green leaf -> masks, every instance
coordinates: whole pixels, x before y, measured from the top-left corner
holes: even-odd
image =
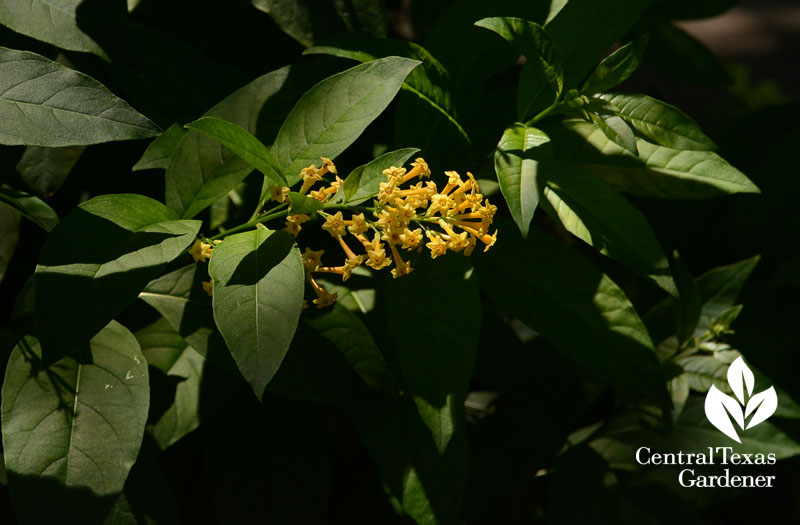
[[[362,62],[368,62],[382,57],[399,56],[422,61],[422,66],[412,70],[400,88],[416,95],[448,120],[466,141],[470,143],[469,135],[459,122],[458,115],[451,91],[451,83],[448,72],[438,60],[420,45],[402,40],[371,37],[362,33],[342,33],[328,37],[323,40],[324,45],[318,45],[305,50],[304,54],[322,53],[340,57],[348,58]]]
[[[631,128],[627,125],[623,119],[615,115],[598,114],[591,111],[589,114],[592,121],[603,133],[606,137],[617,145],[623,148],[632,154],[638,157],[638,151],[636,139]]]
[[[36,313],[37,335],[42,345],[44,362],[50,364],[90,338],[134,300],[147,283],[161,272],[165,265],[181,255],[194,240],[201,225],[200,221],[181,221],[161,203],[140,195],[118,194],[96,197],[78,206],[49,235],[42,250],[36,270]]]
[[[580,80],[590,72],[614,43],[624,36],[639,19],[647,6],[647,2],[636,0],[617,0],[602,2],[591,0],[570,0],[556,13],[548,18],[545,27],[558,49],[563,59],[564,79],[564,86],[568,89],[577,85]]]
[[[286,180],[281,173],[280,167],[268,148],[261,143],[257,138],[241,127],[228,121],[211,116],[207,116],[185,126],[186,128],[200,132],[218,142],[235,153],[266,176],[275,185],[286,185]]]
[[[278,369],[294,334],[302,306],[305,278],[299,251],[292,238],[287,234],[260,228],[252,231],[229,236],[214,250],[208,271],[214,280],[213,307],[215,321],[242,374],[251,385],[257,397],[261,399],[265,387]]]
[[[138,296],[161,314],[178,334],[196,351],[218,366],[234,374],[238,374],[238,370],[226,346],[223,338],[215,326],[211,299],[203,289],[201,283],[210,279],[202,266],[194,263],[168,273],[150,282]]]
[[[524,237],[528,235],[529,226],[539,202],[539,188],[542,182],[538,181],[539,162],[552,156],[552,150],[548,135],[539,129],[521,124],[515,124],[505,130],[495,152],[494,162],[499,184],[512,216]]]
[[[584,83],[582,89],[583,93],[596,93],[608,91],[625,81],[639,66],[647,44],[648,36],[643,35],[613,52],[599,64]]]
[[[547,184],[543,191],[548,212],[573,234],[602,253],[617,260],[638,274],[652,281],[672,295],[677,296],[677,291],[671,273],[668,261],[655,235],[644,216],[623,197],[602,180],[574,166],[553,163],[541,169]]]
[[[380,183],[387,180],[382,171],[393,166],[399,167],[406,163],[409,158],[420,150],[416,148],[405,148],[384,154],[364,165],[355,168],[345,179],[340,190],[332,199],[331,203],[345,203],[351,205],[357,205],[377,195]]]
[[[131,469],[122,492],[103,525],[137,525],[144,524],[175,525],[179,523],[177,506],[168,480],[158,461],[158,449],[145,439],[136,462]]]
[[[323,208],[323,204],[321,202],[315,199],[307,197],[297,192],[290,192],[288,196],[290,204],[289,209],[289,213],[294,214],[311,214]]]
[[[388,283],[386,291],[386,311],[389,333],[398,352],[398,360],[409,392],[413,397],[422,420],[431,432],[439,453],[444,453],[452,437],[464,423],[464,404],[476,354],[481,312],[481,305],[477,281],[472,274],[467,258],[452,256],[433,261],[427,257],[419,260],[413,273]],[[444,297],[454,307],[442,308],[442,301]]]
[[[700,318],[694,335],[701,336],[709,329],[710,325],[727,310],[735,305],[738,297],[748,278],[760,261],[760,256],[756,256],[730,265],[718,267],[708,271],[696,280],[698,294],[703,305],[700,314]]]
[[[555,129],[547,129],[554,143],[559,145],[557,156],[569,160],[600,176],[617,189],[636,195],[647,197],[685,199],[707,198],[723,194],[740,193],[760,193],[759,189],[742,173],[714,152],[675,149],[657,145],[637,138],[638,158],[610,141],[596,125],[582,121],[570,120],[563,123],[567,133],[560,133]]]
[[[707,137],[693,120],[675,107],[645,95],[635,94],[614,94],[602,94],[600,98],[612,104],[623,118],[631,124],[642,137],[656,144],[675,149],[712,151],[717,149],[715,143]]]
[[[19,238],[20,216],[19,212],[7,205],[0,203],[0,283],[6,272],[16,248]]]
[[[173,124],[152,141],[142,156],[133,167],[131,171],[138,171],[152,169],[167,169],[171,158],[181,141],[187,132],[184,128],[177,124]]]
[[[152,137],[160,131],[158,126],[140,114],[94,79],[34,53],[0,47],[0,143],[8,145],[26,145],[51,147],[95,144],[104,142]]]
[[[108,57],[99,44],[88,35],[86,30],[90,28],[93,35],[98,26],[93,24],[94,20],[88,20],[80,8],[86,8],[73,0],[33,0],[29,1],[11,0],[3,0],[0,6],[0,23],[14,31],[63,49],[91,53],[108,60]]]
[[[359,317],[337,302],[329,309],[315,316],[313,314],[306,317],[305,322],[321,336],[336,348],[366,384],[376,390],[392,393],[396,391],[396,384],[380,350],[367,327],[362,322]]]
[[[525,120],[533,116],[534,109],[540,98],[547,98],[549,103],[554,102],[560,95],[564,87],[561,60],[557,52],[557,48],[552,41],[546,30],[538,24],[517,18],[508,17],[504,18],[497,17],[480,19],[475,25],[493,31],[511,43],[517,51],[526,57],[525,70],[526,85],[531,89],[520,89],[518,96],[518,118]]]
[[[16,167],[17,172],[31,191],[39,196],[47,198],[60,189],[69,174],[78,161],[86,147],[76,146],[57,148],[46,148],[34,146],[28,146]]]
[[[430,436],[430,430],[421,422],[417,409],[407,396],[384,399],[347,406],[348,414],[357,428],[364,446],[377,467],[384,488],[389,494],[395,507],[399,507],[418,524],[430,525],[459,523],[467,472],[467,446],[466,425],[461,425],[453,436],[445,452],[438,450]]]
[[[133,335],[119,323],[112,322],[93,338],[79,356],[64,358],[48,369],[40,369],[40,349],[35,339],[27,338],[16,347],[8,364],[2,391],[2,428],[5,457],[12,497],[21,523],[89,523],[102,521],[118,494],[122,491],[128,473],[135,461],[142,441],[150,398],[147,364]]]
[[[10,206],[16,209],[29,219],[48,232],[54,228],[58,223],[58,217],[52,208],[39,198],[24,192],[8,188],[0,187],[0,201],[4,202]]]
[[[189,131],[180,141],[171,158],[166,173],[166,204],[184,218],[193,217],[237,187],[252,170],[251,166],[237,155],[217,142],[195,131]],[[204,116],[214,116],[236,124],[265,142],[273,137],[297,97],[319,76],[319,64],[311,63],[303,66],[288,66],[261,76],[230,95],[206,112]]]
[[[421,62],[399,57],[388,57],[360,65],[326,79],[304,94],[289,114],[279,132],[272,150],[280,165],[285,166],[284,172],[290,185],[299,180],[300,169],[318,161],[321,156],[333,159],[357,139],[368,125],[382,112],[395,96],[405,78]]]
[[[502,309],[539,332],[562,352],[598,378],[622,389],[647,394],[658,401],[667,397],[663,379],[651,340],[635,309],[622,290],[604,274],[577,253],[568,249],[545,234],[534,230],[526,242],[517,236],[510,224],[496,221],[504,237],[484,256],[476,260],[481,285]]]
[[[169,378],[178,381],[172,402],[153,424],[150,431],[161,449],[166,449],[197,428],[200,424],[200,389],[205,358],[195,350],[174,330],[166,319],[162,318],[134,334],[149,365],[159,370]]]

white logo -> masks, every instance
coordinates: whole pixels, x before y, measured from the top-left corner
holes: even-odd
[[[705,405],[705,412],[708,419],[717,429],[737,442],[742,443],[730,418],[735,421],[742,430],[747,430],[766,420],[775,412],[778,402],[774,386],[752,396],[755,379],[752,372],[746,365],[740,356],[729,367],[727,374],[727,379],[736,399],[724,393],[712,385],[706,396]],[[745,426],[745,421],[752,413],[752,417]]]

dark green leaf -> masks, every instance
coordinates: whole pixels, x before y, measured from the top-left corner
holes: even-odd
[[[356,315],[337,302],[329,310],[316,316],[308,315],[305,322],[335,347],[367,385],[376,390],[392,393],[396,390],[396,385],[381,352],[368,329]]]
[[[139,295],[141,299],[158,311],[170,324],[175,331],[194,349],[213,363],[230,372],[236,374],[238,369],[233,361],[221,335],[215,326],[211,299],[203,289],[201,283],[209,279],[205,268],[197,264],[192,264],[166,274],[150,282]]]
[[[636,23],[647,6],[647,2],[636,0],[618,0],[599,2],[592,0],[571,0],[567,2],[554,2],[545,27],[558,49],[563,60],[564,78],[564,86],[568,89],[576,86],[583,77],[590,72],[613,44],[626,34],[631,27]]]
[[[638,151],[636,139],[631,129],[621,117],[614,115],[599,115],[592,112],[590,115],[591,119],[603,133],[606,137],[617,145],[623,148],[632,154],[638,157]]]
[[[644,216],[625,199],[602,180],[574,166],[553,163],[541,169],[547,184],[543,191],[549,213],[569,231],[601,252],[619,261],[640,275],[651,280],[672,295],[678,295],[671,273],[668,261],[662,250],[659,242]]]
[[[418,261],[416,270],[409,275],[390,282],[387,286],[386,310],[389,334],[398,350],[398,358],[409,392],[413,396],[422,420],[432,433],[438,450],[444,454],[452,437],[464,423],[464,404],[475,359],[480,322],[481,306],[477,281],[472,274],[468,259],[453,256],[435,261],[425,258]],[[452,307],[441,307],[444,296]]]
[[[370,162],[354,169],[345,179],[340,190],[332,199],[332,203],[345,203],[351,205],[357,205],[377,195],[380,183],[387,180],[382,171],[393,166],[400,167],[413,155],[419,151],[417,148],[405,148],[384,154]]]
[[[583,121],[571,120],[564,123],[568,133],[555,136],[556,130],[546,129],[555,143],[564,147],[557,151],[557,155],[580,165],[603,178],[618,189],[640,196],[663,198],[689,199],[706,198],[723,194],[738,193],[760,193],[759,189],[742,173],[714,152],[676,149],[656,145],[637,138],[638,158],[610,141],[596,125]],[[576,144],[577,137],[581,142]]]
[[[733,264],[715,268],[707,272],[698,278],[696,282],[698,294],[703,305],[700,313],[700,317],[695,334],[701,336],[719,316],[735,305],[738,297],[748,278],[759,262],[761,256],[756,256]]]
[[[16,248],[19,236],[20,216],[19,212],[7,205],[0,203],[0,282],[2,281]]]
[[[165,265],[179,256],[194,240],[201,225],[200,221],[181,221],[165,206],[144,196],[129,194],[100,196],[85,202],[71,212],[49,235],[41,252],[36,272],[36,312],[37,334],[42,344],[45,363],[50,363],[65,355],[90,338],[133,301],[149,281],[158,275]]]
[[[677,302],[673,302],[673,308],[678,310],[675,314],[677,319],[677,335],[681,343],[689,339],[694,333],[701,315],[702,301],[696,284],[682,256],[676,250],[673,254],[673,267],[674,275],[679,294]]]
[[[57,148],[46,148],[35,146],[28,146],[16,167],[17,171],[30,190],[41,197],[47,198],[60,188],[86,148],[82,146],[76,146]]]
[[[215,141],[195,131],[189,131],[181,140],[171,158],[166,173],[166,204],[185,218],[192,217],[227,194],[239,184],[252,171],[252,167],[238,156]],[[236,124],[262,140],[270,140],[297,97],[297,92],[306,89],[310,77],[317,78],[315,63],[306,67],[288,66],[259,77],[227,97],[207,112],[204,116],[214,116]]]
[[[505,130],[495,152],[494,159],[495,168],[502,193],[507,203],[512,216],[524,237],[528,234],[529,226],[539,202],[539,188],[541,183],[538,179],[539,162],[553,156],[549,137],[541,130],[521,124],[515,124]]]
[[[151,169],[167,169],[169,165],[171,157],[176,150],[182,139],[187,132],[184,128],[177,124],[173,124],[166,130],[153,140],[137,163],[133,166],[132,170],[137,171]]]
[[[1,201],[16,209],[26,217],[48,232],[54,228],[58,223],[58,217],[52,208],[39,198],[21,191],[0,187],[0,201]]]
[[[136,461],[131,470],[122,492],[103,525],[175,525],[179,524],[178,509],[168,481],[158,462],[158,449],[145,439]]]
[[[363,32],[370,35],[380,37],[386,37],[387,14],[385,0],[333,0],[333,5],[349,31],[358,32]]]
[[[278,370],[296,329],[302,306],[305,276],[298,248],[288,234],[261,229],[229,236],[214,250],[208,271],[214,280],[213,306],[215,321],[242,374],[251,385],[256,395],[260,400],[266,385]]]
[[[76,2],[72,0],[33,0],[29,1],[11,0],[3,0],[0,6],[0,23],[14,31],[64,49],[91,53],[108,60],[107,56],[101,47],[87,32],[87,19],[79,13],[80,2]],[[97,28],[91,27],[92,31]]]
[[[271,180],[272,184],[286,184],[286,180],[281,173],[280,168],[269,149],[260,142],[257,138],[241,127],[228,121],[211,116],[207,116],[185,126],[186,128],[200,132],[218,142],[235,153]]]
[[[359,432],[362,442],[375,463],[384,486],[392,498],[393,504],[419,524],[433,525],[438,524],[451,525],[459,522],[467,469],[467,440],[465,425],[460,425],[445,452],[438,450],[430,436],[430,430],[421,422],[416,406],[405,396],[368,402],[348,407],[348,412]]]
[[[647,44],[648,36],[644,35],[623,46],[606,57],[595,69],[583,85],[582,91],[586,93],[596,93],[608,91],[625,81],[639,66]]]
[[[518,98],[518,118],[525,120],[533,116],[533,111],[540,98],[547,98],[549,103],[554,102],[560,95],[563,89],[563,79],[562,62],[552,41],[546,30],[536,23],[512,17],[501,18],[497,17],[479,20],[475,25],[493,31],[511,43],[518,52],[525,56],[527,60],[525,65],[527,85],[530,89],[522,89],[522,82]]]
[[[525,242],[517,236],[510,224],[497,221],[504,238],[485,256],[478,259],[479,278],[482,286],[503,309],[539,332],[560,350],[598,378],[623,389],[645,393],[659,401],[666,397],[664,382],[650,337],[633,306],[620,288],[589,262],[546,235],[535,231]]]
[[[285,166],[284,172],[290,185],[299,180],[299,171],[310,164],[318,162],[320,157],[334,158],[356,140],[368,125],[382,112],[395,96],[405,78],[421,62],[398,57],[388,57],[360,65],[325,79],[301,97],[284,122],[275,141],[273,152],[280,165]]]
[[[292,214],[310,214],[315,212],[322,208],[323,204],[319,201],[315,199],[307,197],[297,192],[290,192],[288,197],[290,202],[289,211]]]
[[[176,387],[173,401],[152,426],[150,431],[161,449],[167,448],[200,426],[200,387],[205,359],[186,342],[171,326],[167,320],[162,318],[134,334],[149,365],[155,367],[168,377],[179,381]]]
[[[0,143],[10,145],[26,145],[51,147],[95,144],[110,141],[135,139],[155,136],[160,130],[157,126],[92,78],[33,53],[0,47]]]
[[[712,140],[707,137],[693,120],[675,107],[645,95],[635,94],[613,94],[600,95],[602,99],[612,104],[621,116],[632,125],[639,134],[646,139],[656,144],[675,149],[712,151],[718,149]]]
[[[323,40],[324,45],[317,45],[306,50],[304,54],[322,53],[340,57],[348,58],[362,62],[368,62],[382,57],[401,56],[421,61],[422,67],[415,68],[406,78],[401,88],[419,97],[448,120],[469,144],[470,139],[467,133],[459,122],[457,111],[453,99],[449,74],[439,61],[425,49],[417,44],[402,40],[369,37],[362,33],[342,33],[328,37]]]
[[[89,523],[102,521],[123,486],[140,448],[148,411],[149,395],[147,364],[133,335],[119,323],[112,322],[91,339],[85,352],[75,359],[68,356],[46,370],[39,369],[39,346],[34,338],[27,338],[17,346],[9,362],[2,391],[2,426],[5,457],[14,504],[21,523]]]

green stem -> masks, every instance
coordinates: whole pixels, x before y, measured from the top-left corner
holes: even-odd
[[[263,223],[276,218],[284,217],[288,214],[288,210],[284,209],[273,213],[268,213],[241,225],[234,227],[207,239],[210,241],[216,240],[227,236],[236,233],[250,229],[261,223]],[[278,206],[271,211],[288,206],[288,204],[283,204]]]
[[[557,99],[555,102],[535,116],[533,118],[526,122],[526,126],[531,126],[535,124],[553,113],[559,109],[560,109],[561,105],[560,99]]]

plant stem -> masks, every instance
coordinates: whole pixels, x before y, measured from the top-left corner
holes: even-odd
[[[275,211],[272,213],[268,213],[241,225],[232,228],[207,239],[211,241],[228,236],[229,235],[250,229],[254,227],[258,224],[266,222],[270,220],[286,216],[288,212],[285,208],[277,212],[276,210],[289,206],[286,204],[282,204],[269,211]]]

